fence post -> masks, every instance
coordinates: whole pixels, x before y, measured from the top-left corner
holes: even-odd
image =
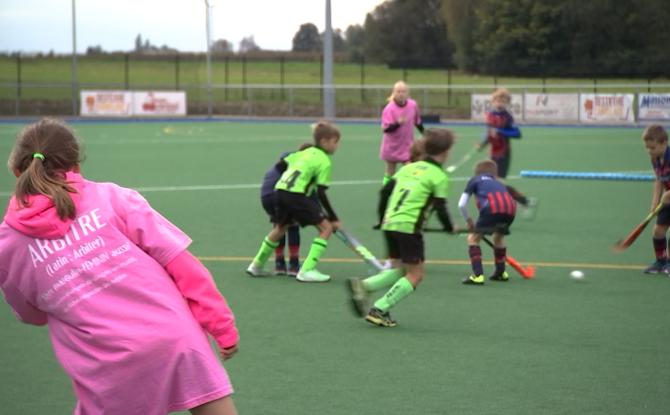
[[[225,61],[225,69],[224,82],[225,86],[224,91],[224,101],[228,101],[228,94],[229,74],[229,56],[226,56]]]
[[[129,54],[127,53],[125,54],[124,55],[124,80],[125,90],[129,90]]]
[[[243,95],[243,99],[246,101],[248,98],[247,83],[247,59],[246,55],[242,55],[242,73]]]
[[[179,90],[180,84],[180,56],[178,52],[175,56],[175,90]]]
[[[365,81],[365,57],[361,55],[360,68],[360,79],[361,91],[360,89],[361,95],[361,103],[363,103],[366,101],[365,88],[364,89]]]
[[[285,65],[284,67],[285,61],[285,57],[282,55],[280,58],[280,81],[281,89],[280,87],[281,95],[281,96],[282,101],[285,97],[284,85],[285,83]]]
[[[450,109],[451,105],[452,85],[452,76],[451,69],[447,69],[447,87],[448,85],[447,92],[447,105]]]
[[[288,93],[289,91],[289,116],[292,117],[293,115],[293,107],[294,101],[293,92],[293,88],[289,88]]]
[[[17,69],[17,77],[16,100],[15,104],[16,108],[16,116],[20,116],[20,108],[22,89],[22,83],[21,56],[18,52],[16,61]]]

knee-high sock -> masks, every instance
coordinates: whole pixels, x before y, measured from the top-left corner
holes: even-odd
[[[288,234],[289,256],[293,262],[297,262],[299,257],[300,243],[300,231],[298,226],[292,226],[288,228]]]
[[[656,259],[659,261],[667,261],[666,246],[667,242],[665,237],[661,238],[653,238],[653,242]]]
[[[316,265],[328,246],[328,241],[324,239],[318,237],[313,240],[308,254],[302,265],[301,270],[304,271],[309,271],[317,267]]]
[[[506,247],[501,247],[503,248],[494,248],[495,266],[495,273],[499,275],[505,272],[506,251]]]
[[[524,206],[527,206],[528,202],[528,200],[526,196],[513,187],[508,185],[506,185],[506,187],[513,199],[519,203]]]
[[[397,282],[400,278],[404,276],[404,269],[394,268],[392,269],[382,271],[377,274],[363,280],[362,282],[365,289],[370,292],[385,288],[390,286]]]
[[[482,255],[480,246],[476,245],[469,245],[469,255],[474,276],[479,276],[483,274]]]
[[[284,236],[278,241],[278,245],[275,249],[275,257],[276,261],[280,261],[283,262],[284,260],[284,252],[286,236]]]
[[[374,307],[377,308],[383,312],[387,311],[402,300],[413,292],[414,288],[409,280],[405,277],[404,277],[397,280],[395,284],[388,290],[386,294],[374,303]]]
[[[266,262],[269,257],[272,253],[274,249],[278,246],[278,242],[273,242],[267,237],[265,237],[258,252],[257,253],[254,259],[254,263],[262,267]]]

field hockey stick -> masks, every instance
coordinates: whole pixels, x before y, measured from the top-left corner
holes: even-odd
[[[506,262],[518,272],[522,277],[526,279],[530,279],[534,278],[536,270],[535,267],[531,266],[524,267],[517,261],[512,257],[506,254]],[[494,248],[493,244],[486,236],[482,235],[482,239],[486,244],[492,248]],[[429,229],[424,229],[424,232],[439,232],[446,233],[444,230],[432,228],[427,228]],[[470,231],[466,229],[462,229],[455,232],[456,234],[461,233],[470,233]]]
[[[512,257],[506,254],[506,262],[513,268],[525,279],[530,279],[534,278],[536,272],[535,267],[531,266],[524,267],[519,263]],[[482,235],[482,239],[487,245],[493,249],[495,249],[494,245],[486,236]]]
[[[456,171],[458,168],[462,167],[465,163],[471,159],[473,155],[478,151],[477,147],[473,147],[473,148],[463,155],[461,159],[456,163],[447,167],[446,170],[448,173],[452,173]]]
[[[622,240],[619,240],[613,247],[614,252],[621,252],[631,246],[654,217],[656,217],[661,209],[662,209],[664,205],[663,201],[657,205],[655,209],[647,215],[643,221],[639,224],[629,233],[627,237]]]
[[[338,238],[344,242],[344,244],[357,254],[367,264],[373,267],[377,270],[380,271],[384,269],[384,265],[358,240],[352,235],[341,227],[334,233]]]

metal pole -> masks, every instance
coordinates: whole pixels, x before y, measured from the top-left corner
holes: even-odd
[[[210,15],[210,5],[208,0],[205,0],[206,10],[206,36],[207,46],[206,55],[207,59],[206,63],[207,69],[207,84],[208,106],[208,117],[212,118],[213,108],[212,85],[211,56],[211,38]]]
[[[326,20],[324,38],[324,52],[323,61],[324,67],[323,71],[324,105],[324,117],[331,120],[335,118],[335,92],[333,86],[333,37],[331,19],[331,0],[326,0]]]
[[[72,107],[73,115],[77,116],[77,99],[78,101],[77,92],[78,85],[77,64],[77,58],[76,35],[76,9],[75,4],[76,0],[72,0],[71,4],[72,6]]]

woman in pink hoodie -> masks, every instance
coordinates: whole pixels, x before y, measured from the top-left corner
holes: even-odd
[[[388,99],[388,103],[383,110],[381,123],[383,132],[383,136],[380,151],[380,157],[385,163],[385,173],[383,181],[384,186],[392,177],[396,171],[397,164],[404,164],[410,162],[410,149],[414,140],[413,130],[415,126],[422,134],[424,130],[418,105],[414,100],[409,97],[409,89],[406,83],[398,80],[394,85],[392,92]]]
[[[18,136],[8,164],[17,178],[15,191],[0,227],[0,288],[17,317],[24,323],[48,326],[56,357],[72,380],[77,400],[75,414],[159,415],[188,409],[194,414],[214,415],[237,414],[231,395],[233,390],[226,372],[209,344],[207,332],[215,339],[224,360],[235,355],[239,338],[233,315],[206,268],[187,250],[191,239],[152,208],[137,192],[109,183],[90,182],[80,175],[79,166],[82,156],[79,143],[69,127],[57,120],[45,119],[26,127]]]

